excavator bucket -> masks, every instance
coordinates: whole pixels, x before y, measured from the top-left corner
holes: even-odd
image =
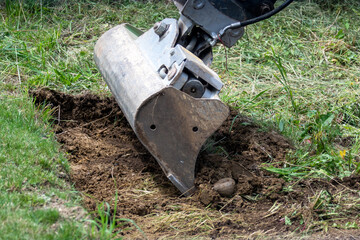
[[[267,19],[287,7],[294,0],[287,0],[274,10],[275,0],[222,1],[218,0],[173,0],[180,13],[180,19],[165,19],[144,33],[128,24],[119,25],[105,33],[98,41],[95,47],[95,59],[97,66],[134,131],[141,142],[156,159],[170,181],[185,195],[189,195],[194,190],[195,168],[197,156],[206,139],[216,131],[227,117],[229,113],[227,106],[222,103],[218,96],[223,84],[216,73],[209,68],[212,61],[212,47],[219,42],[230,49],[243,35],[245,26]]]
[[[173,19],[165,19],[144,33],[128,24],[119,25],[111,29],[101,36],[95,47],[95,62],[121,109],[138,138],[157,161],[170,181],[185,195],[191,194],[194,189],[196,159],[203,144],[221,125],[229,113],[228,107],[219,100],[218,93],[223,85],[217,74],[213,71],[199,58],[182,46],[176,43],[179,33],[178,21]]]

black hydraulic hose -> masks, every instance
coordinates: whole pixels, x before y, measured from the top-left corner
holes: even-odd
[[[285,8],[295,0],[288,0],[285,2],[277,8],[269,12],[258,17],[241,22],[237,22],[229,25],[219,31],[220,36],[221,36],[229,29],[234,29],[247,26],[248,25],[256,23],[263,20],[267,19],[276,14]]]

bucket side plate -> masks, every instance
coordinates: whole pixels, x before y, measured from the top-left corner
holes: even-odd
[[[179,190],[186,195],[190,194],[194,190],[195,170],[197,157],[202,146],[208,137],[218,129],[229,114],[229,108],[217,99],[196,99],[172,87],[168,87],[153,96],[140,107],[136,119],[136,133],[140,140],[157,160],[168,177]]]

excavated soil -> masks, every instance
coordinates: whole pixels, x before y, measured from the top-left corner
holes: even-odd
[[[204,146],[198,158],[198,168],[196,176],[197,191],[190,197],[182,197],[178,191],[164,175],[156,161],[139,142],[114,99],[88,94],[73,96],[46,89],[40,89],[30,92],[38,104],[48,103],[54,110],[54,129],[58,142],[62,144],[63,151],[67,153],[71,168],[69,179],[84,196],[84,205],[90,212],[95,211],[98,204],[105,201],[111,204],[113,213],[115,198],[117,194],[117,207],[116,214],[121,218],[133,219],[149,239],[194,237],[217,238],[225,239],[237,237],[252,238],[270,235],[272,240],[278,236],[291,238],[304,232],[316,232],[317,226],[314,221],[320,220],[314,204],[314,198],[325,189],[330,196],[346,190],[356,195],[360,187],[358,175],[341,180],[300,180],[296,182],[286,182],[277,176],[262,169],[262,164],[274,161],[284,162],[289,150],[293,149],[291,142],[276,132],[263,130],[246,118],[233,111],[223,125]],[[223,178],[233,178],[236,183],[236,192],[230,197],[221,197],[213,188],[213,184]],[[143,238],[142,234],[130,224],[120,233],[130,238]],[[342,232],[331,235],[321,235],[318,239],[334,239],[330,236],[341,236],[347,239],[357,239],[360,233],[353,231],[347,235]],[[349,219],[355,217],[357,213],[348,215]]]

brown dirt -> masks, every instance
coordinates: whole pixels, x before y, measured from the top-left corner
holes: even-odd
[[[133,219],[146,234],[149,239],[194,237],[217,238],[253,238],[267,236],[274,240],[279,236],[291,239],[302,234],[326,229],[321,221],[326,222],[331,226],[334,222],[321,215],[328,210],[315,204],[325,200],[335,205],[345,195],[349,199],[359,199],[359,176],[350,177],[341,181],[336,179],[329,181],[318,179],[288,182],[262,169],[260,164],[273,161],[284,162],[288,151],[293,148],[290,142],[275,131],[264,131],[248,119],[233,112],[223,125],[205,145],[199,156],[196,180],[197,192],[191,197],[181,197],[177,190],[164,175],[154,159],[139,142],[113,98],[103,98],[90,94],[73,96],[41,88],[30,93],[36,98],[36,103],[48,102],[54,109],[54,129],[57,139],[68,156],[71,167],[70,181],[75,185],[76,189],[84,194],[84,204],[89,211],[94,211],[99,203],[105,201],[113,205],[117,191],[117,209],[116,213],[119,217]],[[211,188],[220,178],[231,177],[236,181],[236,193],[230,198],[223,198]],[[359,222],[358,211],[358,204],[355,210],[344,211],[346,218],[335,223]],[[141,238],[142,236],[134,227],[121,232],[129,238]],[[360,235],[357,230],[353,230],[347,239],[357,239]],[[333,239],[332,235],[320,234],[316,238]]]

